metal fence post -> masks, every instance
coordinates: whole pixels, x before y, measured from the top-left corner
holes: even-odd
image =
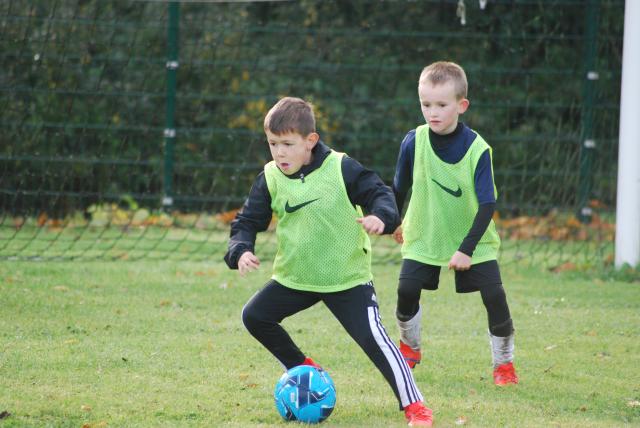
[[[588,0],[585,19],[584,66],[583,96],[581,117],[580,150],[580,172],[578,196],[578,217],[583,223],[590,222],[592,215],[592,209],[589,205],[589,201],[592,191],[593,159],[596,146],[593,129],[595,86],[599,76],[596,70],[597,40],[599,0]]]
[[[170,2],[168,6],[167,58],[166,65],[166,110],[164,136],[164,164],[163,187],[163,194],[162,205],[164,209],[170,208],[173,204],[173,177],[174,145],[176,136],[175,121],[175,111],[176,91],[177,69],[179,65],[178,58],[179,2]]]

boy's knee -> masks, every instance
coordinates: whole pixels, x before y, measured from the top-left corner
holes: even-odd
[[[401,278],[399,281],[399,285],[397,291],[399,301],[400,300],[416,300],[420,298],[422,286],[421,282],[419,280],[410,278]]]
[[[399,320],[404,321],[411,319],[417,312],[419,308],[419,303],[421,291],[421,284],[418,280],[404,278],[399,280],[399,285],[397,292],[398,300],[397,298],[396,316]]]
[[[493,284],[495,285],[481,288],[481,296],[485,306],[499,305],[506,304],[506,294],[502,285],[503,284]]]
[[[242,313],[242,321],[246,329],[250,331],[255,328],[260,321],[259,315],[257,311],[249,305],[248,305],[243,308]]]

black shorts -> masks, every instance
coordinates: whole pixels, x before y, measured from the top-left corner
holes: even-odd
[[[468,271],[455,271],[455,284],[457,293],[465,293],[472,292],[502,284],[499,268],[496,259],[472,265]],[[437,290],[439,283],[440,266],[431,265],[408,259],[403,259],[399,280],[406,279],[410,279],[421,282],[423,290]]]

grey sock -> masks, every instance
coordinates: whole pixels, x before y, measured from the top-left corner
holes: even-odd
[[[419,350],[421,341],[421,317],[422,313],[420,307],[415,315],[410,319],[406,321],[402,321],[397,318],[397,322],[400,332],[400,338],[402,342],[403,342],[414,350]]]
[[[492,353],[493,367],[495,368],[501,365],[512,361],[514,357],[514,333],[512,333],[506,337],[494,336],[489,331],[490,342]]]

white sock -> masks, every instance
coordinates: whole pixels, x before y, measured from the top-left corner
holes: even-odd
[[[494,336],[489,331],[490,344],[492,352],[493,367],[495,368],[503,364],[511,362],[514,358],[514,333],[512,332],[509,336],[505,337]]]
[[[400,340],[411,348],[416,351],[420,349],[421,337],[421,306],[418,311],[410,320],[406,321],[402,321],[397,318],[397,322],[400,332]]]

